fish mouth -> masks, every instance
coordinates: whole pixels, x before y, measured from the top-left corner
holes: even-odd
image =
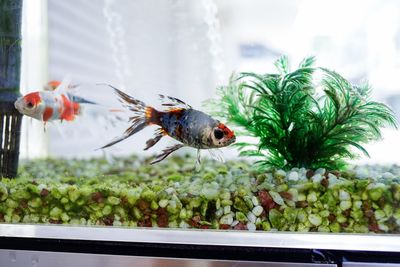
[[[20,102],[21,102],[21,98],[18,98],[14,103],[15,110],[16,109],[19,111],[21,111]]]

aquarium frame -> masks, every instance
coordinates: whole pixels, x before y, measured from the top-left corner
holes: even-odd
[[[265,266],[272,267],[336,267],[336,264],[312,263],[276,262],[254,261],[240,261],[208,259],[182,258],[132,256],[103,254],[76,253],[32,251],[8,250],[4,250],[0,249],[0,262],[1,266],[7,266],[10,264],[15,267],[32,266],[36,262],[39,266],[50,267],[56,266],[59,267],[67,267],[71,266],[71,262],[74,262],[75,266],[119,267],[122,266],[152,266],[156,267],[163,266],[200,266],[223,267],[241,266],[254,267],[261,267]]]
[[[209,246],[238,247],[273,248],[288,249],[310,249],[333,250],[360,251],[383,252],[400,252],[400,235],[386,234],[352,234],[342,233],[338,234],[326,233],[271,232],[228,231],[189,229],[133,228],[91,226],[40,225],[24,224],[0,224],[0,238],[24,238],[45,239],[68,240],[94,241],[107,242],[120,242],[185,245],[205,245]]]

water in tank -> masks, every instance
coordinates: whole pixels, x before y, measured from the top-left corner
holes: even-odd
[[[395,1],[260,1],[217,0],[187,1],[112,0],[84,1],[24,0],[22,20],[21,96],[13,105],[23,116],[18,174],[15,178],[3,178],[0,182],[0,221],[4,223],[59,224],[88,226],[192,228],[225,230],[354,233],[400,233],[400,157],[400,135],[397,129],[400,111],[400,42],[399,3]]]

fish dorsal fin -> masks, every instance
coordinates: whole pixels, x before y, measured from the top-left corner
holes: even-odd
[[[53,80],[48,82],[44,87],[44,90],[47,91],[53,91],[58,94],[70,94],[74,92],[76,87],[79,87],[76,85],[72,85],[69,77],[65,77],[61,82],[57,80]]]
[[[57,80],[52,80],[50,81],[43,87],[44,91],[55,91],[55,90],[59,85],[60,87],[61,82]]]
[[[168,110],[168,111],[177,109],[181,108],[188,109],[192,109],[192,107],[188,104],[181,100],[177,98],[172,97],[159,94],[160,99],[162,103],[162,106],[170,107]]]

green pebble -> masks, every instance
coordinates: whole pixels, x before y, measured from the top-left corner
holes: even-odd
[[[59,208],[57,207],[55,207],[50,210],[50,214],[49,214],[51,218],[51,219],[58,220],[60,217],[62,213],[62,210]]]
[[[38,208],[42,206],[42,202],[40,198],[35,198],[33,199],[28,201],[28,206],[32,207],[33,208]]]
[[[68,222],[70,219],[69,215],[66,213],[62,213],[60,218],[62,218],[60,219],[64,222]]]
[[[181,209],[179,216],[180,219],[185,220],[187,218],[187,214],[186,209],[182,208],[184,209]]]
[[[0,201],[3,201],[7,199],[8,195],[7,187],[4,184],[0,182]]]
[[[150,205],[150,207],[152,210],[156,210],[160,207],[159,206],[157,202],[153,200]]]
[[[299,193],[298,196],[298,201],[305,201],[306,199],[306,195],[302,193]]]
[[[303,209],[302,209],[298,211],[297,218],[299,221],[300,222],[305,223],[307,220],[307,212]]]
[[[222,199],[221,202],[221,206],[225,207],[223,206],[229,206],[233,205],[233,202],[232,201],[228,199],[229,200],[225,199]]]
[[[329,227],[327,226],[319,226],[318,228],[318,232],[330,232],[331,231]]]
[[[316,226],[317,226],[321,225],[322,221],[322,220],[321,216],[320,216],[316,214],[310,214],[308,217],[309,222],[313,225]]]
[[[109,213],[110,215],[112,211],[112,207],[110,205],[106,205],[102,210],[102,214],[105,216],[109,215]]]
[[[179,181],[183,179],[183,176],[181,174],[177,173],[173,174],[172,174],[167,177],[167,180],[174,181]]]
[[[18,202],[15,201],[9,198],[6,200],[6,203],[7,207],[12,208],[17,208],[19,206]]]
[[[311,191],[307,196],[307,201],[310,202],[316,202],[318,198],[316,193],[315,191]]]
[[[350,201],[344,200],[346,201],[341,201],[340,204],[341,211],[342,209],[343,211],[351,208],[352,206],[352,202]]]
[[[107,199],[107,203],[108,203],[115,206],[115,205],[119,205],[121,201],[120,198],[118,198],[114,196],[109,196]]]
[[[347,219],[344,215],[340,214],[336,217],[337,222],[342,223],[346,222],[347,220]]]
[[[156,200],[156,193],[151,190],[147,189],[149,190],[144,190],[141,195],[142,198],[148,201],[151,201]]]
[[[378,220],[380,220],[386,218],[386,215],[384,211],[382,210],[377,210],[373,213],[375,214],[375,218]]]
[[[202,201],[201,198],[194,198],[190,200],[190,205],[192,208],[196,208],[201,206]]]
[[[13,214],[12,219],[11,217],[11,222],[14,223],[19,223],[21,221],[21,217],[17,214]]]
[[[337,222],[333,222],[335,223],[331,223],[329,226],[330,231],[335,233],[339,233],[341,229],[340,224]]]
[[[293,224],[295,223],[297,218],[298,212],[298,210],[294,208],[288,207],[284,209],[283,216],[287,221],[288,223]]]
[[[69,199],[73,202],[74,202],[79,198],[80,194],[79,190],[75,187],[71,187],[69,191],[68,192]]]
[[[236,215],[236,220],[242,222],[247,222],[248,219],[247,218],[245,214],[241,212],[236,212],[235,217]]]
[[[241,198],[237,197],[235,197],[234,201],[234,205],[233,205],[236,210],[243,211],[247,211],[248,209],[247,205],[246,204]]]
[[[277,229],[280,229],[284,223],[282,214],[277,210],[275,209],[273,209],[269,211],[269,219],[273,227]]]
[[[329,210],[323,210],[319,212],[319,215],[324,218],[328,217],[330,214]]]
[[[136,207],[134,207],[133,210],[134,217],[139,220],[140,219],[142,218],[142,214],[140,210]]]
[[[69,202],[68,198],[64,197],[62,197],[60,201],[62,204],[67,204]]]
[[[270,231],[271,230],[271,226],[269,222],[267,221],[263,221],[262,224],[262,229],[265,231]]]
[[[368,193],[370,198],[374,201],[376,201],[380,199],[382,197],[383,193],[383,189],[379,187],[378,188],[374,188],[370,190],[369,191]]]

